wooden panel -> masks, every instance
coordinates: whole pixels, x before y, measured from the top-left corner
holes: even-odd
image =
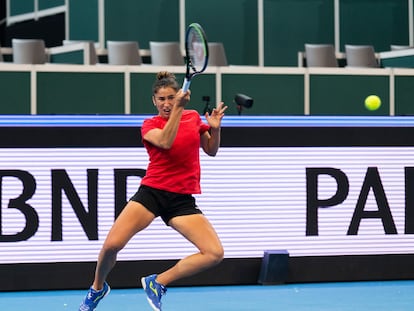
[[[414,90],[413,86],[414,84],[414,75],[409,76],[395,76],[395,115],[414,115],[414,104],[413,106]]]
[[[3,114],[30,114],[30,72],[12,72],[2,71],[0,74],[0,92],[1,96],[0,113]]]
[[[323,74],[319,75],[310,75],[310,115],[389,115],[389,76],[351,75],[334,75]],[[375,94],[381,98],[382,104],[378,110],[372,111],[367,110],[364,105],[365,98],[371,94]]]
[[[274,66],[297,66],[297,55],[298,51],[304,51],[304,43],[334,43],[334,9],[332,0],[264,0],[264,35],[265,65]]]
[[[226,52],[229,64],[236,65],[258,65],[258,21],[257,0],[246,0],[242,1],[238,0],[211,0],[207,1],[203,0],[194,0],[190,1],[186,1],[186,23],[189,24],[193,22],[197,22],[201,24],[205,30],[208,40],[212,42],[215,41],[223,42]]]
[[[40,10],[41,10],[53,8],[59,6],[61,6],[65,5],[65,0],[39,0],[39,5],[38,3],[39,9]]]
[[[88,0],[88,5],[85,5],[85,1],[81,0],[69,0],[69,40],[88,40],[97,42],[99,41],[98,24],[98,0]]]
[[[10,16],[12,16],[29,13],[33,13],[34,11],[34,1],[26,0],[12,0],[14,1],[9,1],[10,3]]]
[[[120,73],[54,72],[39,72],[37,78],[37,107],[38,114],[124,114],[124,74]]]
[[[241,93],[253,98],[254,102],[253,106],[249,109],[244,109],[242,112],[243,115],[302,115],[304,112],[304,79],[303,75],[274,74],[224,74],[222,78],[223,99],[229,107],[225,114],[229,114],[238,115],[237,107],[233,100],[236,94]]]
[[[374,46],[377,52],[390,50],[390,45],[393,44],[409,45],[408,2],[407,0],[340,0],[340,33],[341,49],[343,52],[345,44],[369,44]]]
[[[127,40],[138,41],[141,49],[149,49],[149,41],[179,41],[179,0],[156,0],[146,1],[124,0],[122,1],[105,1],[105,40]]]

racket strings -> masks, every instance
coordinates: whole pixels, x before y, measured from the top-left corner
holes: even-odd
[[[205,67],[205,63],[207,58],[208,52],[207,42],[205,37],[199,29],[193,26],[188,33],[188,38],[189,46],[188,44],[189,57],[190,61],[189,65],[194,72],[202,71]]]
[[[197,70],[197,69],[193,64],[193,62],[191,58],[189,58],[188,61],[189,68],[190,66],[191,68],[195,73]]]

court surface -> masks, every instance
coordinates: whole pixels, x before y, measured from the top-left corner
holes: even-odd
[[[186,287],[170,287],[166,295],[163,299],[163,311],[205,310],[212,311],[216,310],[237,311],[243,310],[324,311],[333,311],[384,310],[391,311],[414,310],[414,281],[386,281],[382,282],[355,282],[275,285]],[[77,311],[80,302],[86,292],[85,290],[69,290],[65,291],[8,292],[0,292],[0,311],[63,310]],[[146,310],[151,311],[141,288],[135,289],[112,289],[111,293],[100,303],[96,311],[119,311]]]

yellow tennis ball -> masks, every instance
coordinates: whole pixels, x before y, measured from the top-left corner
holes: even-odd
[[[366,109],[370,110],[371,111],[377,110],[381,105],[381,99],[376,95],[369,95],[365,100],[365,105]]]

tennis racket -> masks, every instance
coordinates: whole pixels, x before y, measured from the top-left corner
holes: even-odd
[[[189,88],[191,83],[191,79],[195,76],[202,73],[206,69],[208,62],[208,44],[205,33],[202,27],[197,23],[193,23],[188,26],[186,33],[185,42],[185,52],[186,72],[184,82],[182,88],[183,92],[186,92]]]

